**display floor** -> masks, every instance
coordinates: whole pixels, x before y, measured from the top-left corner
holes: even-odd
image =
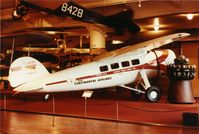
[[[16,112],[0,111],[0,134],[103,134],[144,134],[148,133],[153,134],[197,134],[198,132],[198,128],[176,127],[156,126],[136,124],[132,123],[127,123],[108,121],[100,120],[96,120],[80,118],[69,117],[61,116],[56,116],[40,114],[25,113],[21,112]]]
[[[22,111],[34,113],[38,113],[58,115],[64,115],[68,116],[85,118],[90,119],[100,119],[112,121],[120,121],[125,122],[146,124],[159,125],[178,127],[183,127],[183,121],[182,114],[186,112],[193,113],[198,113],[199,109],[199,100],[196,98],[196,103],[192,104],[171,104],[167,103],[166,99],[167,98],[163,96],[159,103],[150,103],[146,102],[144,98],[143,98],[138,101],[132,100],[129,92],[120,92],[104,91],[99,92],[95,92],[91,98],[85,100],[85,99],[81,97],[82,92],[73,92],[67,93],[51,94],[48,101],[43,101],[44,94],[20,94],[13,96],[9,93],[2,93],[1,96],[0,103],[1,109],[13,111]]]

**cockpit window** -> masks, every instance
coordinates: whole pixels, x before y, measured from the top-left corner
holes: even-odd
[[[111,69],[115,69],[119,68],[119,64],[117,63],[112,63],[111,65]]]
[[[141,63],[140,62],[139,59],[133,59],[135,60],[131,60],[132,65],[136,65]]]
[[[100,70],[101,72],[108,71],[108,66],[106,65],[102,66],[100,66]]]

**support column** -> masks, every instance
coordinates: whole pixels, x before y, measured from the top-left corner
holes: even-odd
[[[89,54],[93,55],[96,55],[104,53],[106,50],[105,37],[106,33],[101,29],[92,25],[91,24],[89,28],[88,28],[90,35],[90,45],[91,53]]]

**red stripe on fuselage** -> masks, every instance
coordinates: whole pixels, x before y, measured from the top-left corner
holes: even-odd
[[[47,83],[46,86],[57,84],[63,83],[68,81],[67,80],[63,80],[61,81],[54,82],[50,83]]]

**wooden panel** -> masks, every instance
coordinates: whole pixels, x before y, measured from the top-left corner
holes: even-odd
[[[192,79],[192,86],[194,94],[194,97],[199,97],[199,74],[198,76],[199,72],[198,73],[199,69],[199,42],[186,42],[182,43],[183,56],[184,55],[189,58],[190,62],[190,64],[195,64],[197,69],[196,76],[194,79],[193,81]]]

